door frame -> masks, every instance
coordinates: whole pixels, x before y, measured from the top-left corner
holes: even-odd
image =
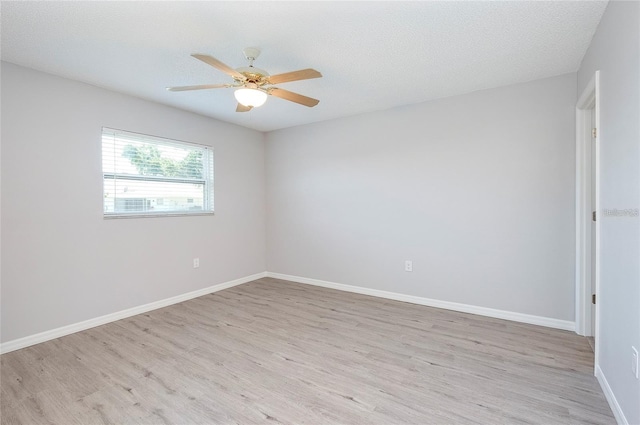
[[[599,71],[596,71],[579,98],[576,107],[576,259],[576,299],[575,310],[576,332],[581,335],[592,336],[596,337],[595,354],[595,364],[598,365],[599,317],[600,255],[600,150],[602,130],[600,124],[600,92]],[[597,214],[595,225],[595,258],[591,259],[591,247],[588,243],[591,224],[589,218],[591,213],[590,190],[591,167],[590,156],[587,150],[592,142],[591,126],[596,127],[595,148],[595,198],[594,203]],[[591,282],[589,278],[591,274],[591,261],[595,261],[595,280],[596,308],[595,329],[591,329]],[[595,123],[591,124],[591,109],[595,110]]]

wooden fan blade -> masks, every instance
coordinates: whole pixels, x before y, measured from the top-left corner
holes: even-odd
[[[278,84],[293,81],[303,80],[317,78],[322,77],[321,73],[313,69],[304,69],[301,70],[269,76],[268,80],[270,84]]]
[[[238,104],[236,110],[236,112],[247,112],[253,109],[253,107],[251,106],[246,106],[239,103]]]
[[[197,85],[189,86],[169,87],[165,88],[169,91],[176,91],[199,90],[204,89],[227,88],[232,86],[229,84],[210,84],[206,85]]]
[[[269,94],[277,97],[297,103],[308,107],[312,107],[318,104],[319,100],[315,99],[292,92],[287,90],[276,88],[275,87],[268,90]]]
[[[201,54],[192,54],[192,56],[204,62],[233,77],[241,81],[247,80],[245,76],[232,68],[218,60],[210,56]]]

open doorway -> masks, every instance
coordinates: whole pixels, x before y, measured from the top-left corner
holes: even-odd
[[[595,365],[598,364],[598,334],[599,244],[599,151],[600,137],[599,118],[600,114],[599,105],[599,71],[597,71],[581,95],[576,106],[576,265],[576,333],[592,338],[592,346],[594,350]]]

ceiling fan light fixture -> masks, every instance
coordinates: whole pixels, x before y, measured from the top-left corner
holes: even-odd
[[[263,91],[253,88],[245,88],[247,87],[238,89],[233,93],[237,101],[241,104],[248,107],[258,107],[263,105],[266,102],[268,94]]]

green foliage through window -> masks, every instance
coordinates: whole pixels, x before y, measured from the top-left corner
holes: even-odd
[[[181,160],[177,160],[170,158],[162,157],[160,150],[154,145],[135,146],[130,144],[125,146],[122,155],[129,160],[136,168],[141,175],[188,178],[202,178],[203,165],[202,160],[202,152],[189,152],[187,156]]]

